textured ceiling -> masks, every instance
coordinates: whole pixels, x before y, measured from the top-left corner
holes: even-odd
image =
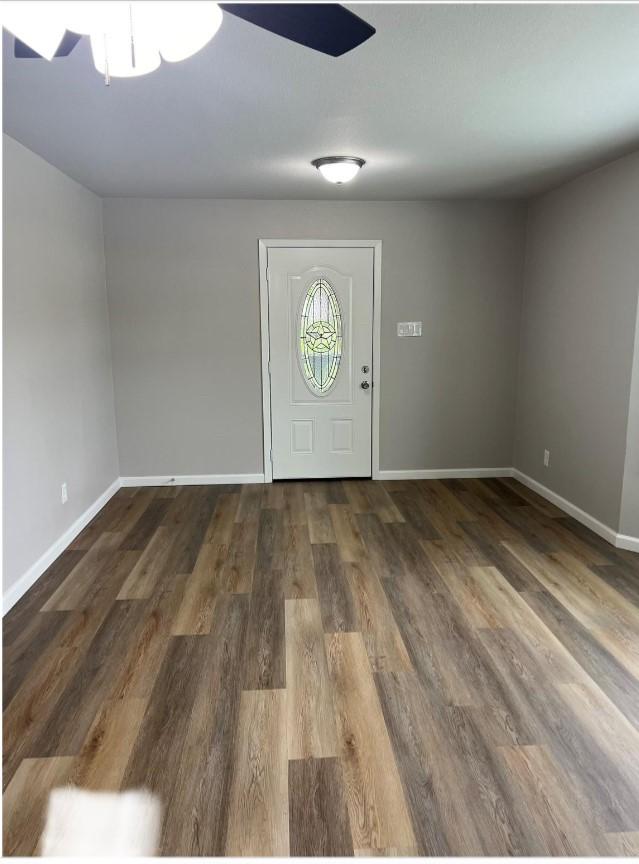
[[[437,197],[526,196],[550,187],[580,171],[632,149],[639,141],[639,7],[630,5],[361,5],[349,7],[378,28],[375,37],[338,60],[303,48],[226,14],[218,36],[197,56],[138,79],[115,79],[107,88],[95,71],[84,39],[69,58],[45,62],[13,59],[9,37],[4,33],[4,131],[100,195],[259,198],[417,199]],[[359,155],[369,162],[352,184],[339,188],[328,185],[308,163],[315,157],[335,153]]]

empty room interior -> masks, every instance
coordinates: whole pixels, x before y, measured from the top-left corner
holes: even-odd
[[[240,857],[639,856],[639,5],[630,4],[257,4],[197,2],[3,3],[3,855]]]

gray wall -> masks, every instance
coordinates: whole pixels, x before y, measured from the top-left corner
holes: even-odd
[[[626,441],[626,450],[620,524],[620,533],[639,538],[639,305],[638,303],[634,348],[634,358],[632,374],[628,423]]]
[[[404,203],[243,201],[153,199],[105,199],[105,241],[121,475],[249,473],[263,471],[257,244],[258,237],[378,239],[383,240],[382,358],[380,455],[382,469],[488,467],[511,465],[524,229],[524,206],[510,203]],[[396,321],[423,319],[425,335],[420,339],[397,339]]]
[[[639,155],[630,156],[535,200],[530,207],[522,310],[520,289],[524,267],[525,208],[520,204],[452,202],[400,203],[110,199],[103,202],[16,142],[4,136],[4,580],[5,592],[119,475],[219,474],[262,472],[257,238],[262,237],[359,238],[383,241],[381,464],[382,469],[496,467],[511,465],[514,438],[516,466],[622,533],[639,535],[639,320],[637,301],[639,262]],[[396,321],[423,319],[422,339],[397,339]],[[69,483],[70,502],[60,504],[60,483]],[[551,449],[551,468],[542,469],[543,447]],[[109,333],[103,237],[111,321]]]
[[[634,154],[586,175],[532,202],[528,221],[515,451],[515,466],[614,529],[619,527],[639,278],[639,154]],[[551,467],[543,468],[543,448],[551,450]]]
[[[5,134],[4,139],[4,285],[3,325],[4,395],[4,591],[11,587],[118,476],[109,334],[105,283],[101,200]],[[65,506],[60,503],[61,482],[68,483],[69,501]]]

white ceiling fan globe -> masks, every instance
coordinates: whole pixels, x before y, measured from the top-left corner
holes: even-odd
[[[52,59],[62,40],[66,28],[60,12],[56,7],[58,4],[44,0],[27,3],[16,0],[10,0],[1,4],[0,13],[2,26],[27,45],[38,54],[48,60]]]
[[[222,14],[217,3],[167,0],[143,0],[139,2],[112,2],[102,0],[98,2],[68,2],[68,29],[89,35],[95,66],[101,73],[116,77],[128,77],[147,74],[159,66],[161,58],[171,62],[179,62],[199,51],[213,38],[222,21]]]
[[[222,21],[222,13],[216,2],[199,2],[195,0],[138,0],[134,2],[119,0],[81,0],[57,2],[51,0],[45,3],[8,3],[14,24],[5,24],[15,35],[47,59],[53,57],[66,29],[90,37],[94,64],[99,72],[110,77],[130,77],[144,75],[157,69],[162,59],[171,62],[179,62],[198,52],[213,38]],[[22,9],[35,6],[43,7],[41,16],[25,16]]]
[[[222,22],[222,12],[217,3],[197,0],[165,0],[165,2],[141,2],[134,5],[141,7],[140,12],[142,29],[147,29],[154,32],[160,54],[164,60],[171,62],[180,62],[201,50],[216,34]]]

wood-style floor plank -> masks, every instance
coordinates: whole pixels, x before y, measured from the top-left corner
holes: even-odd
[[[528,590],[536,591],[541,587],[534,576],[519,559],[514,556],[498,539],[494,538],[491,531],[487,530],[485,521],[477,522],[460,523],[464,531],[473,542],[474,546],[483,554],[484,562],[488,562],[497,568],[517,591]]]
[[[60,633],[68,618],[68,612],[52,612],[51,613],[33,614],[22,634],[9,646],[4,648],[3,691],[3,707],[6,709],[30,671],[36,664],[40,656],[47,651],[51,644]]]
[[[596,681],[600,687],[623,713],[627,719],[639,729],[639,682],[596,639],[594,635],[576,619],[569,612],[552,594],[543,590],[538,592],[526,592],[522,595],[530,607],[562,643],[590,678]]]
[[[383,523],[405,522],[404,516],[401,510],[382,484],[370,483],[366,481],[361,481],[364,493],[370,504],[370,511],[376,514]]]
[[[329,679],[319,603],[314,599],[286,600],[285,609],[286,637],[287,715],[288,759],[295,760],[337,756],[337,744],[331,685]]]
[[[310,758],[289,760],[288,767],[290,855],[302,857],[328,857],[353,855],[353,847],[344,792],[340,761],[335,758]]]
[[[611,833],[606,835],[606,839],[610,850],[609,854],[616,857],[639,857],[639,832],[621,832],[619,833]]]
[[[78,648],[57,648],[42,655],[32,669],[28,680],[24,682],[3,714],[3,788],[5,788],[15,774],[24,758],[30,755],[34,742],[47,722],[62,692],[74,674],[82,655]]]
[[[143,606],[128,600],[115,603],[96,634],[75,673],[61,693],[54,708],[31,749],[31,756],[65,756],[77,754],[101,704],[127,656],[129,648],[134,639],[136,629],[142,620]]]
[[[123,497],[123,505],[117,516],[111,526],[110,530],[119,532],[125,537],[129,536],[152,504],[155,498],[155,488],[151,487],[145,487],[132,490],[134,494],[129,497]]]
[[[108,699],[103,702],[83,743],[71,777],[73,784],[79,787],[104,791],[114,791],[119,790],[133,747],[141,726],[148,700],[139,698],[126,699]]]
[[[326,497],[320,492],[314,491],[305,493],[305,497],[307,520],[310,540],[312,544],[332,544],[336,542],[336,539]]]
[[[156,683],[157,676],[170,642],[175,619],[181,604],[189,574],[183,574],[172,581],[170,587],[144,603],[142,622],[126,658],[114,680],[114,684],[109,694],[109,698],[115,699],[138,698],[147,699]]]
[[[367,559],[362,559],[359,563],[347,562],[343,566],[355,607],[358,629],[362,634],[369,659],[373,671],[404,670],[412,668],[410,659],[380,580],[375,570]]]
[[[338,741],[346,789],[346,797],[353,843],[356,848],[378,848],[414,846],[415,840],[401,782],[377,695],[363,640],[360,633],[335,633],[326,636],[329,667],[334,689],[334,699]]]
[[[286,725],[286,692],[282,690],[243,691],[241,697],[233,778],[229,802],[229,822],[225,854],[235,856],[285,856],[289,854],[288,767]]]
[[[284,522],[282,533],[281,563],[282,571],[282,590],[286,599],[314,599],[318,596],[312,549],[306,522],[302,524],[288,524]]]
[[[218,497],[226,487],[222,486],[190,486],[180,490],[168,509],[160,527],[168,527],[172,540],[164,557],[157,562],[159,566],[155,574],[155,584],[158,590],[165,590],[176,575],[191,572],[194,566],[217,502]]]
[[[353,854],[357,857],[390,857],[411,858],[420,856],[417,847],[406,847],[402,848],[392,847],[385,849],[355,849]]]
[[[187,579],[181,604],[172,628],[173,635],[202,635],[210,632],[217,598],[226,590],[227,585],[224,574],[224,565],[226,558],[226,547],[203,543],[192,573]]]
[[[231,593],[245,594],[251,592],[253,575],[256,559],[259,522],[255,519],[234,524],[231,533],[230,543],[224,565],[223,573],[228,589]]]
[[[413,667],[416,671],[428,696],[445,705],[481,707],[488,704],[512,714],[523,739],[530,741],[530,735],[525,715],[512,702],[475,630],[467,624],[462,611],[448,592],[426,592],[419,577],[405,575],[400,579],[386,581],[385,588]]]
[[[152,537],[135,566],[125,581],[118,595],[118,600],[137,600],[151,597],[161,577],[162,569],[170,549],[176,538],[169,528],[160,525],[153,533]]]
[[[240,495],[238,492],[228,492],[219,494],[215,508],[203,540],[205,544],[223,545],[228,546],[231,542],[233,527],[239,505]]]
[[[355,521],[369,558],[381,578],[392,578],[402,573],[403,569],[399,551],[392,542],[392,537],[387,524],[381,522],[376,514],[365,512],[355,516]]]
[[[122,782],[122,788],[147,788],[166,802],[170,800],[174,784],[180,768],[182,751],[185,743],[193,706],[200,684],[198,676],[192,674],[193,670],[200,670],[204,641],[201,637],[179,636],[171,639],[149,699],[142,726],[136,739]]]
[[[22,761],[18,770],[4,793],[3,800],[3,854],[7,856],[31,856],[36,854],[43,829],[49,792],[54,788],[65,785],[71,776],[76,761],[71,757],[54,757],[52,758],[29,758]]]
[[[63,611],[81,608],[86,591],[91,590],[106,568],[114,561],[118,547],[122,540],[122,534],[115,532],[105,532],[100,535],[93,546],[81,559],[58,588],[49,598],[42,608],[42,611]]]
[[[211,633],[203,642],[198,675],[199,687],[194,699],[189,723],[187,727],[171,798],[172,806],[165,818],[162,841],[162,852],[167,855],[220,856],[224,854],[229,814],[228,805],[239,723],[240,691],[238,685],[241,675],[248,617],[248,597],[228,594],[220,597]]]
[[[160,799],[163,815],[159,854],[167,856],[275,855],[440,856],[631,856],[639,851],[639,555],[614,547],[508,477],[428,481],[292,481],[246,485],[121,488],[4,619],[3,742],[4,852],[11,855],[36,853],[51,788],[68,783],[94,790],[147,789]]]
[[[391,497],[396,509],[403,517],[401,521],[408,522],[421,538],[429,540],[441,539],[439,533],[430,522],[423,504],[423,500],[416,489],[408,489],[391,493]]]
[[[8,658],[14,659],[37,638],[34,634],[34,627],[37,631],[40,621],[38,612],[78,563],[85,554],[84,550],[66,549],[50,566],[28,591],[20,599],[3,619],[2,640],[5,664]],[[15,650],[11,650],[20,640],[24,641],[22,646],[18,645]]]
[[[345,573],[336,544],[327,543],[313,545],[313,556],[316,582],[318,591],[323,624],[325,632],[350,631],[358,631],[358,623],[356,609],[349,582]]]
[[[574,794],[569,781],[557,773],[555,761],[547,748],[535,745],[515,747],[501,747],[498,752],[509,789],[513,797],[527,813],[525,828],[527,835],[527,847],[532,855],[565,857],[598,854],[605,855],[610,854],[605,838],[594,829],[579,796]]]
[[[256,570],[253,579],[253,588],[250,596],[249,619],[244,666],[243,686],[245,690],[268,689],[282,689],[286,687],[285,602],[282,587],[282,575],[280,570]]]
[[[153,534],[162,522],[169,506],[169,499],[161,499],[157,498],[150,502],[140,517],[133,525],[125,536],[119,548],[129,550],[144,550],[149,542]]]
[[[264,486],[261,484],[244,484],[240,490],[240,496],[236,513],[235,520],[238,523],[251,522],[259,521],[262,505],[264,493]]]
[[[443,856],[479,849],[480,845],[476,830],[468,820],[462,797],[451,792],[455,786],[455,776],[451,771],[449,788],[436,782],[438,776],[448,774],[443,768],[446,757],[444,737],[434,723],[434,709],[425,696],[415,675],[407,676],[393,672],[377,674],[375,678],[387,727],[395,754],[420,855]],[[449,827],[457,824],[457,831],[452,835]],[[459,844],[455,845],[455,836],[459,836]]]
[[[509,628],[519,633],[554,680],[571,681],[581,681],[586,677],[580,665],[529,606],[521,594],[517,592],[495,567],[472,567],[467,569],[465,576],[457,582],[457,586],[462,585],[468,590],[471,600],[466,597],[461,598],[460,606],[466,617],[475,618],[475,612],[479,612],[480,618],[474,625],[479,628]],[[450,585],[452,594],[457,589]]]
[[[603,741],[590,732],[584,717],[574,710],[567,693],[548,682],[546,672],[519,637],[510,630],[482,631],[481,640],[506,683],[514,702],[519,705],[534,730],[534,743],[548,746],[557,763],[559,776],[569,775],[574,795],[582,799],[593,820],[602,832],[633,830],[637,815],[633,786],[628,782],[620,760],[609,760]],[[534,695],[541,686],[545,697],[541,700]]]
[[[365,557],[366,553],[360,532],[351,509],[347,505],[331,504],[329,509],[339,553],[342,561],[349,562],[356,562]]]
[[[284,491],[284,498],[283,519],[285,524],[290,526],[297,525],[302,525],[307,526],[306,501],[305,503],[304,490],[305,484],[302,482],[287,482],[281,484]]]
[[[572,615],[594,633],[597,639],[635,678],[639,678],[639,641],[636,636],[639,631],[639,611],[626,598],[611,587],[592,570],[566,551],[545,554],[521,543],[508,544],[508,548],[533,571],[535,576],[545,589],[570,611]]]
[[[112,497],[95,517],[91,521],[74,539],[69,545],[69,549],[86,551],[92,548],[102,533],[115,531],[120,516],[129,498],[136,494],[138,490],[133,488],[125,489],[120,488]]]

